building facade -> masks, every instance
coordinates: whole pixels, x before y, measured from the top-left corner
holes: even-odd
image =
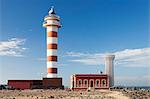
[[[86,90],[90,88],[99,89],[109,89],[109,79],[108,75],[102,74],[73,74],[75,75],[71,75],[71,89],[74,90]]]
[[[55,89],[60,88],[58,89],[63,89],[64,87],[62,84],[62,79],[60,78],[54,78],[56,79],[52,78],[44,78],[41,80],[8,80],[8,85],[13,88],[16,89],[23,89],[21,90],[26,89]]]
[[[13,88],[16,89],[23,89],[21,90],[26,89],[30,89],[37,88],[35,89],[40,88],[42,88],[42,80],[8,80],[8,85]]]

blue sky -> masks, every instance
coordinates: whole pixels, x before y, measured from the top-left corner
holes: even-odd
[[[61,17],[61,21],[62,27],[59,31],[59,42],[58,40],[59,48],[59,67],[58,65],[59,72],[59,76],[63,77],[63,83],[67,86],[69,85],[70,75],[76,73],[97,73],[101,70],[104,71],[104,64],[103,55],[106,53],[112,53],[116,55],[115,66],[115,85],[136,85],[140,86],[145,85],[150,85],[149,81],[150,75],[148,72],[150,72],[150,64],[148,60],[150,59],[149,36],[149,4],[148,0],[1,0],[0,3],[0,83],[6,83],[8,79],[41,79],[42,76],[46,76],[46,62],[45,58],[46,54],[46,34],[45,30],[42,26],[44,16],[46,16],[51,7],[54,6],[57,14]]]

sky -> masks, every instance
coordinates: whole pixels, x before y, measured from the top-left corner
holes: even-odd
[[[104,73],[104,55],[107,53],[115,54],[114,71],[115,69],[115,85],[132,86],[150,86],[150,50],[149,13],[150,5],[149,0],[0,0],[0,84],[7,83],[7,80],[14,79],[41,79],[46,76],[46,30],[42,26],[44,18],[48,13],[51,7],[54,6],[57,15],[59,15],[61,19],[60,21],[63,26],[59,29],[58,36],[58,76],[63,78],[63,83],[66,87],[70,85],[70,76],[73,74],[86,73],[84,74],[98,73],[102,70]]]

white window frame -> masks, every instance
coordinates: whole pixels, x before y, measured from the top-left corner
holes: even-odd
[[[98,88],[100,87],[100,81],[101,80],[97,79],[95,81],[95,87]],[[99,81],[98,85],[97,86],[97,81]]]
[[[93,81],[93,87],[95,87],[94,80],[95,79],[90,79],[89,82],[89,87],[91,87],[91,81]]]
[[[80,87],[78,88],[82,87],[82,79],[78,79],[77,82],[77,87]],[[81,82],[81,84],[78,83]]]
[[[83,85],[86,89],[88,86],[88,79],[84,79],[83,81]],[[86,80],[87,84],[85,86],[85,82]]]
[[[101,86],[102,88],[106,88],[107,87],[106,84],[106,79],[102,79],[101,82]],[[103,86],[103,81],[105,81],[105,86]]]

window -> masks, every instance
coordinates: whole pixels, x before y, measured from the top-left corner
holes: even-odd
[[[77,82],[77,87],[82,87],[82,80],[81,79],[77,80],[78,84]]]
[[[90,80],[90,87],[94,87],[94,80]]]
[[[86,78],[84,81],[84,87],[88,87],[88,80]]]
[[[101,80],[101,85],[102,87],[106,87],[106,80],[104,79]]]
[[[98,79],[97,78],[95,86],[98,87],[100,87],[100,80]]]

